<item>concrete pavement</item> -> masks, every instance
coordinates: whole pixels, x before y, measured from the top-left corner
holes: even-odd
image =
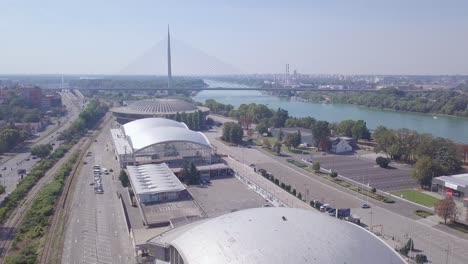
[[[117,161],[115,161],[110,140],[109,124],[103,128],[94,144],[90,148],[92,156],[84,158],[87,163],[82,167],[73,193],[69,221],[66,226],[62,263],[135,263],[133,246],[126,227],[120,202],[117,196],[118,173],[119,173]],[[92,165],[99,164],[103,168],[111,168],[115,171],[110,174],[102,174],[102,181],[104,194],[94,194],[94,187],[89,184],[94,179]]]

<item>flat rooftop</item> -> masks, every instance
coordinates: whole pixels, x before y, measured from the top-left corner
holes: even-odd
[[[133,151],[133,149],[129,144],[124,134],[121,129],[110,129],[110,130],[114,144],[115,149],[118,155],[131,154]]]
[[[140,195],[143,194],[151,194],[171,192],[178,192],[182,191],[186,189],[185,187],[165,163],[159,164],[150,164],[135,166],[127,166],[127,169],[132,186],[136,194]]]
[[[191,200],[186,200],[169,202],[153,204],[140,204],[144,217],[149,225],[167,222],[170,222],[174,227],[182,225],[204,218],[205,214],[195,201],[190,199]]]
[[[230,167],[223,163],[215,163],[217,164],[202,165],[196,166],[199,171],[218,170],[225,169],[229,169]],[[184,167],[171,167],[171,170],[175,173],[176,173],[180,172],[183,168]]]
[[[468,173],[464,174],[460,174],[449,176],[441,176],[434,179],[437,179],[446,182],[458,185],[458,186],[467,187],[468,185]]]
[[[200,206],[201,206],[208,217],[214,217],[235,211],[251,208],[263,207],[268,202],[247,185],[243,183],[233,176],[228,178],[212,179],[210,185],[194,186],[189,186],[187,189]]]

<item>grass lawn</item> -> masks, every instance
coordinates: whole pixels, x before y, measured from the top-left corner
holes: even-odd
[[[440,201],[440,200],[432,196],[413,190],[404,190],[402,191],[391,193],[399,197],[401,197],[408,200],[428,207],[432,207]]]

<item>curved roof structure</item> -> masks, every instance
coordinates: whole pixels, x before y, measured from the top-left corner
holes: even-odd
[[[203,133],[190,130],[184,128],[176,127],[152,127],[141,131],[135,136],[129,135],[129,141],[134,151],[135,152],[156,144],[176,142],[188,142],[206,146],[209,147],[211,146],[209,141]]]
[[[407,263],[395,251],[376,236],[364,229],[356,225],[312,211],[290,208],[255,208],[236,212],[171,230],[148,241],[148,243],[173,246],[178,252],[186,263],[194,264],[203,263],[257,264],[262,263],[333,263],[339,264],[366,263]]]
[[[192,103],[181,100],[175,99],[169,99],[162,99],[142,100],[133,102],[128,105],[124,107],[119,107],[112,110],[113,112],[118,113],[130,114],[149,115],[172,115],[177,113],[188,112],[193,112],[199,110],[206,111],[207,109],[203,107],[198,107]]]
[[[142,118],[144,119],[140,119],[133,121],[132,121],[123,125],[123,129],[126,135],[131,137],[136,135],[137,133],[139,134],[143,132],[147,129],[155,127],[177,127],[187,129],[189,128],[183,123],[175,121],[170,119],[160,118]]]

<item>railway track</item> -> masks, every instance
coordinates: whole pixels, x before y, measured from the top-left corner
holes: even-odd
[[[53,181],[55,175],[60,168],[65,162],[69,160],[72,155],[77,149],[80,144],[76,144],[71,150],[50,169],[46,173],[32,188],[28,193],[25,198],[20,204],[12,213],[8,220],[2,225],[2,229],[0,233],[0,260],[3,264],[7,254],[11,247],[11,244],[13,240],[15,230],[24,218],[25,214],[30,207],[37,195],[44,186]]]

